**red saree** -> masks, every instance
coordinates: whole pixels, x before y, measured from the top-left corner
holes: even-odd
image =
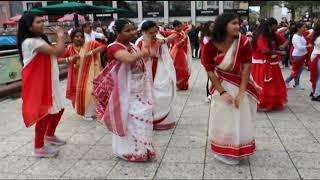
[[[38,53],[33,59],[30,63],[25,66],[22,71],[22,90],[21,94],[23,103],[22,104],[22,112],[25,125],[29,127],[36,123],[49,113],[48,112],[52,105],[52,91],[51,68],[51,61],[50,56]]]

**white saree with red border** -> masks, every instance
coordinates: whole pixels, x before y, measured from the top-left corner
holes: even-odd
[[[156,50],[160,56],[151,58],[152,63],[153,85],[152,91],[153,105],[153,129],[169,129],[175,127],[175,116],[172,108],[174,104],[174,100],[176,95],[176,78],[175,69],[167,46],[168,45],[164,44],[159,47],[158,46]],[[143,42],[143,37],[141,37],[136,41],[136,45],[141,49]],[[160,39],[164,38],[158,34],[158,38]]]
[[[155,151],[152,142],[153,129],[152,118],[152,99],[151,94],[152,82],[150,62],[145,62],[141,59],[134,63],[130,64],[121,63],[119,60],[113,59],[107,66],[97,77],[94,81],[94,94],[97,100],[97,109],[98,121],[103,124],[113,133],[112,144],[114,154],[119,157],[129,161],[146,161],[155,158]],[[124,49],[131,53],[136,53],[139,51],[132,43],[130,49],[120,43],[116,42],[109,45],[108,48],[108,53],[114,53],[117,51],[111,52],[109,50],[113,46],[117,46],[117,49]],[[106,103],[102,101],[108,101]]]
[[[211,105],[210,119],[209,124],[209,136],[211,143],[211,148],[214,153],[235,158],[239,158],[251,155],[255,152],[254,126],[253,122],[256,114],[257,98],[257,94],[254,81],[250,78],[245,95],[239,109],[233,104],[227,104],[219,94],[218,92],[214,92],[213,97],[214,101]],[[241,80],[241,62],[238,54],[248,41],[248,39],[244,38],[240,36],[240,37],[234,41],[232,45],[226,53],[221,56],[217,55],[215,59],[216,67],[215,73],[220,80],[223,87],[231,96],[235,97],[238,93]]]

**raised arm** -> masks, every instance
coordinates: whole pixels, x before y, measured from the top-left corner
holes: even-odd
[[[41,46],[35,50],[37,52],[49,55],[60,56],[62,56],[64,52],[65,47],[64,42],[64,29],[60,27],[57,26],[50,29],[57,35],[57,44],[54,46],[52,46],[46,43]]]

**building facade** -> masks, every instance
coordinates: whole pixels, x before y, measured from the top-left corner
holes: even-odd
[[[185,22],[190,20],[194,23],[199,22],[204,22],[209,20],[213,20],[218,14],[225,12],[235,12],[240,14],[244,18],[248,18],[248,1],[80,1],[88,4],[99,5],[104,5],[111,6],[117,8],[122,8],[126,9],[130,11],[130,13],[122,14],[98,14],[90,15],[90,19],[105,21],[118,18],[128,18],[133,21],[138,23],[143,20],[150,19],[155,20],[158,22],[166,23],[171,22],[175,20],[179,20]],[[16,3],[10,5],[14,6],[15,12],[18,11],[22,12],[31,8],[36,7],[45,6],[51,4],[55,4],[69,1],[16,1]],[[20,6],[16,4],[20,2]]]

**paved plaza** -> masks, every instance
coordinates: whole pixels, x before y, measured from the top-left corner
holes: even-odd
[[[309,80],[309,72],[305,71],[302,77],[303,84],[308,90],[298,91],[289,88],[288,95],[289,102],[287,108],[280,112],[259,112],[255,121],[257,150],[255,154],[248,159],[242,161],[240,166],[231,166],[223,164],[215,160],[211,151],[207,136],[210,104],[205,103],[205,86],[207,78],[204,70],[201,66],[199,60],[194,60],[192,66],[192,75],[190,81],[191,88],[187,91],[178,91],[174,109],[178,121],[175,129],[163,131],[154,131],[154,142],[157,152],[157,160],[144,163],[133,163],[127,162],[113,156],[111,147],[112,135],[103,127],[97,123],[85,121],[75,114],[69,101],[57,131],[58,136],[67,140],[67,145],[60,147],[60,154],[56,158],[48,159],[37,159],[32,156],[34,132],[34,127],[25,128],[21,115],[21,99],[4,99],[0,103],[0,179],[66,179],[70,178],[77,179],[93,178],[116,179],[315,179],[320,177],[320,103],[310,101],[309,95],[311,87]],[[284,69],[283,72],[285,76],[289,73],[289,69]],[[66,81],[62,81],[61,84],[65,90]]]

